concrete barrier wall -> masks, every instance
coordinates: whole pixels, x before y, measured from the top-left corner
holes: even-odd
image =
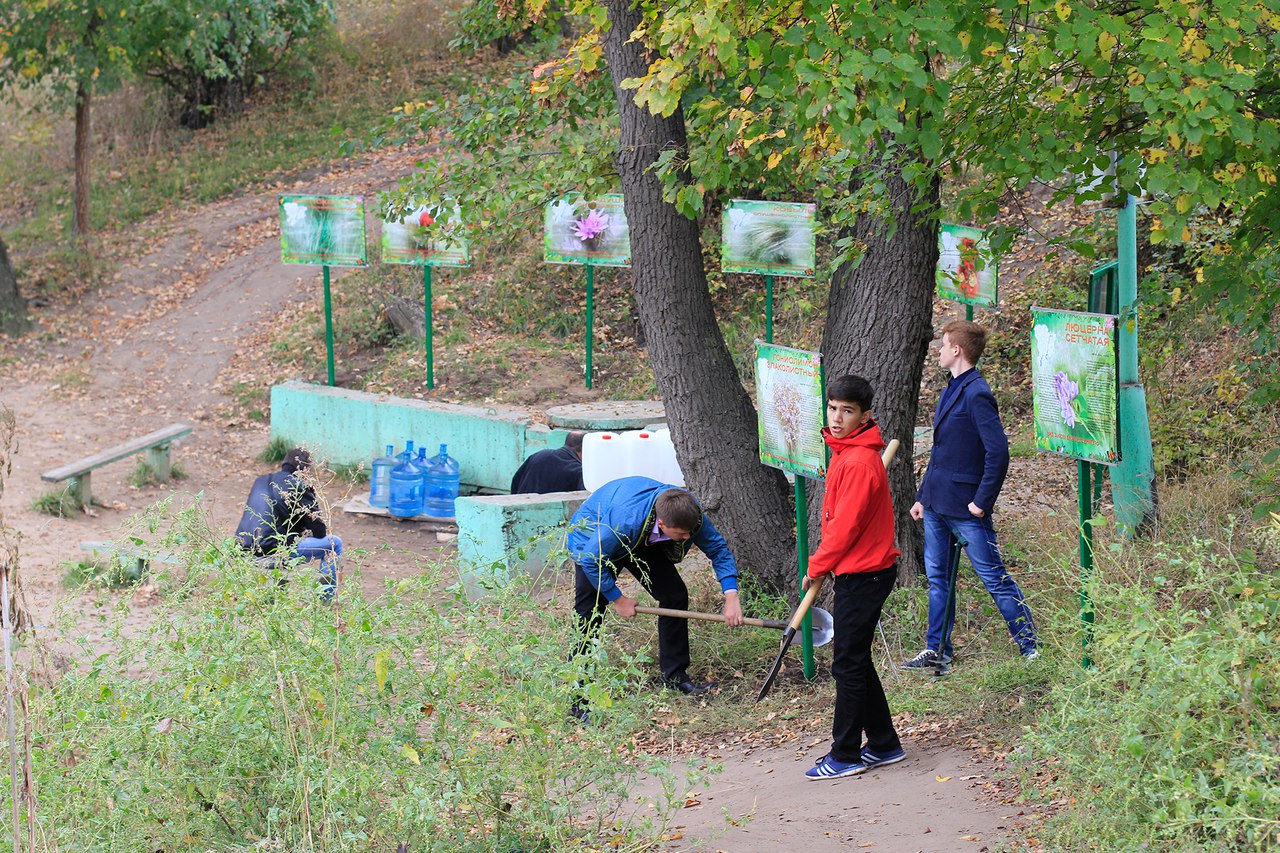
[[[337,464],[368,463],[392,444],[400,451],[407,439],[426,447],[428,456],[437,454],[441,442],[448,445],[449,454],[459,462],[462,484],[505,492],[515,471],[527,456],[538,450],[562,446],[568,431],[533,423],[528,411],[511,408],[486,408],[422,401],[293,381],[273,387],[271,394],[271,435],[309,448],[317,457]]]

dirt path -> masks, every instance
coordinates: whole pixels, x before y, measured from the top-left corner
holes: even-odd
[[[320,298],[314,269],[280,264],[277,213],[277,193],[371,193],[408,171],[421,152],[395,150],[290,186],[269,186],[247,195],[148,223],[136,230],[154,236],[120,272],[118,284],[66,311],[46,311],[44,332],[14,346],[17,367],[6,370],[0,400],[16,414],[20,449],[2,499],[5,520],[20,533],[21,565],[26,596],[38,625],[47,624],[60,604],[73,615],[91,645],[101,637],[103,618],[111,609],[127,609],[126,626],[146,623],[153,599],[137,594],[100,595],[66,590],[62,582],[68,563],[81,559],[80,541],[113,538],[130,516],[169,494],[168,489],[131,487],[132,459],[102,469],[93,476],[94,495],[102,504],[93,514],[61,519],[35,513],[30,504],[50,488],[39,480],[40,472],[176,421],[192,423],[196,431],[174,454],[189,475],[178,487],[179,500],[197,501],[215,529],[233,529],[251,478],[265,469],[253,459],[267,443],[268,427],[229,417],[228,372],[247,349],[261,345],[274,318],[297,302]],[[816,726],[813,737],[782,746],[733,748],[711,757],[726,769],[680,813],[670,850],[770,851],[803,849],[811,853],[865,846],[890,851],[988,849],[1006,841],[1011,811],[982,791],[980,784],[995,772],[995,764],[949,745],[907,739],[909,760],[891,769],[833,783],[807,783],[801,775],[826,749]],[[364,589],[371,594],[381,590],[385,579],[414,573],[422,560],[448,554],[431,533],[379,519],[345,515],[334,522],[350,549],[365,548]],[[641,788],[640,802],[653,793]]]

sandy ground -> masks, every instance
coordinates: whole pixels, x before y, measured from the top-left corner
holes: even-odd
[[[233,530],[251,479],[267,469],[253,459],[268,442],[268,428],[231,415],[228,374],[239,351],[262,340],[274,318],[301,300],[319,299],[318,274],[312,269],[280,264],[276,193],[370,193],[406,171],[417,155],[397,150],[288,187],[272,187],[147,226],[156,237],[123,268],[118,284],[66,311],[43,317],[44,333],[8,347],[18,358],[0,383],[0,401],[16,415],[19,446],[0,507],[9,526],[18,531],[24,592],[36,624],[46,625],[59,605],[73,615],[92,644],[107,609],[127,608],[126,626],[146,623],[155,599],[141,592],[107,596],[67,590],[61,583],[68,563],[82,559],[80,541],[112,539],[132,515],[169,494],[169,488],[128,486],[135,460],[122,461],[93,473],[93,492],[100,505],[90,514],[61,519],[35,513],[30,504],[50,487],[40,481],[40,472],[180,420],[196,428],[174,453],[189,477],[177,485],[179,501],[197,501],[215,529]],[[906,728],[907,762],[858,778],[813,784],[802,772],[826,751],[827,707],[804,737],[778,746],[736,747],[708,757],[726,768],[678,814],[678,825],[665,842],[671,850],[771,851],[776,850],[988,850],[1017,845],[1016,811],[981,786],[999,771],[997,762],[951,743],[915,739]],[[343,514],[333,526],[351,548],[369,549],[363,569],[366,592],[380,590],[385,579],[414,573],[422,559],[449,555],[434,533],[383,519]],[[643,787],[635,793],[640,805],[650,796]]]

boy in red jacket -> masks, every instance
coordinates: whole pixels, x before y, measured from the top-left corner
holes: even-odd
[[[864,773],[872,767],[900,762],[906,757],[893,723],[888,703],[872,659],[871,647],[881,610],[895,582],[897,550],[894,543],[894,519],[887,475],[880,455],[886,445],[870,411],[874,391],[865,379],[846,374],[828,384],[827,426],[822,433],[832,453],[824,498],[820,546],[810,558],[803,588],[808,589],[813,580],[828,573],[834,574],[835,597],[832,677],[836,684],[832,748],[806,775],[809,780],[832,779]]]

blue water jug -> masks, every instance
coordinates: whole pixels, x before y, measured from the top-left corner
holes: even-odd
[[[401,462],[413,462],[415,458],[414,449],[414,444],[412,440],[407,440],[405,451],[403,451],[395,457]]]
[[[426,495],[424,509],[426,515],[439,518],[455,518],[455,502],[459,492],[459,475],[460,467],[457,461],[447,454],[447,444],[441,444],[439,454],[427,461],[426,475]]]
[[[390,475],[390,497],[388,510],[391,515],[402,518],[411,518],[423,514],[423,478],[421,469],[410,459],[405,459],[392,469]]]
[[[388,507],[390,502],[390,475],[392,470],[397,464],[393,445],[387,445],[385,456],[374,459],[371,464],[372,469],[369,502],[371,506],[380,507]]]

